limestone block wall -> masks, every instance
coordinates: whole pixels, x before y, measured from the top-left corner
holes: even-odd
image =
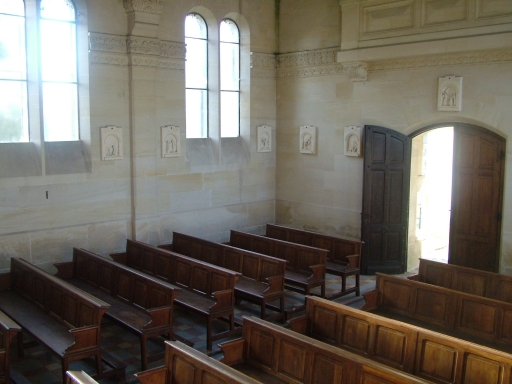
[[[407,134],[435,123],[462,121],[482,126],[508,138],[512,132],[509,122],[512,117],[512,47],[510,41],[509,2],[463,1],[445,2],[437,1],[429,2],[428,7],[456,7],[456,13],[446,12],[446,17],[460,13],[461,6],[471,10],[467,20],[457,24],[429,26],[428,36],[408,35],[402,30],[395,35],[386,30],[391,46],[379,46],[380,35],[373,40],[363,34],[359,26],[354,30],[354,22],[363,23],[365,14],[381,26],[391,25],[384,19],[401,13],[392,7],[402,2],[408,6],[415,2],[341,0],[342,25],[332,25],[331,34],[341,33],[342,47],[331,48],[313,27],[307,49],[298,41],[279,42],[291,53],[278,54],[277,75],[277,143],[276,222],[346,237],[360,238],[363,173],[363,159],[343,155],[343,126],[379,125]],[[507,149],[500,263],[501,272],[512,274],[512,242],[511,237],[512,189],[511,148]],[[437,110],[438,78],[449,75],[463,76],[462,112],[441,112]],[[283,17],[280,22],[280,32],[323,21],[316,12],[307,13],[307,4],[284,0],[280,4],[289,10],[296,4],[295,14],[302,16],[294,20]],[[303,125],[317,126],[317,153],[313,155],[299,154],[299,128]],[[474,21],[476,6],[487,14]],[[332,1],[316,2],[318,8],[332,6]],[[371,15],[363,13],[374,6],[383,6]],[[467,34],[453,31],[458,28],[473,32]],[[283,25],[285,19],[294,26]],[[436,17],[442,17],[443,13],[435,12]],[[421,24],[414,24],[414,28],[421,29]],[[494,35],[485,34],[493,29]],[[413,20],[420,14],[415,12]]]
[[[37,264],[70,259],[72,247],[83,247],[102,254],[122,250],[128,237],[156,244],[170,240],[171,232],[176,230],[217,240],[226,240],[230,228],[259,231],[265,223],[274,221],[275,183],[275,141],[271,153],[258,153],[256,148],[257,126],[263,124],[270,125],[275,132],[276,114],[275,46],[276,45],[274,0],[214,1],[165,0],[145,1],[76,0],[82,15],[87,15],[90,51],[86,54],[89,65],[90,121],[90,135],[87,139],[91,172],[45,176],[0,178],[0,271],[9,268],[9,257],[22,257]],[[242,30],[242,130],[240,139],[220,140],[218,132],[201,142],[185,140],[184,17],[193,10],[206,12],[210,22],[218,24],[225,16],[234,19]],[[123,159],[103,162],[100,155],[100,128],[109,125],[121,127],[123,132]],[[161,158],[161,126],[174,125],[181,127],[181,157]]]

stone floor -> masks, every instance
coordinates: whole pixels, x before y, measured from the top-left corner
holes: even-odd
[[[12,377],[17,384],[34,383],[57,383],[61,382],[60,362],[45,349],[41,346],[35,346],[26,350],[24,359],[17,358],[14,340],[11,356]],[[125,365],[126,383],[139,383],[134,374],[140,371],[140,354],[139,339],[118,326],[105,320],[102,324],[102,350],[118,361],[120,365]],[[189,342],[199,351],[206,352],[205,321],[201,318],[177,308],[174,314],[174,333]],[[149,367],[155,367],[163,364],[164,347],[164,338],[156,338],[148,341],[148,354],[150,361]],[[259,307],[250,303],[242,302],[235,310],[236,321],[242,323],[242,316],[259,316]],[[290,291],[286,291],[285,306],[289,308],[298,306],[304,303],[304,296]],[[82,370],[92,375],[95,371],[93,359],[71,363],[70,370]],[[328,296],[340,290],[340,278],[327,274],[326,295]],[[334,300],[358,308],[364,304],[363,296],[357,297],[353,294]],[[361,276],[360,284],[362,293],[371,290],[375,287],[375,276]],[[223,339],[214,343],[214,352],[213,357],[221,358],[217,345],[229,339]],[[215,326],[219,332],[226,328],[226,324],[219,321]],[[99,382],[107,384],[121,382],[111,379],[104,379]],[[354,279],[349,277],[348,286],[353,286]],[[294,317],[301,313],[293,313]]]

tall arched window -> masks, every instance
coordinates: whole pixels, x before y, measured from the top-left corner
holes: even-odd
[[[208,137],[208,36],[207,25],[204,19],[198,14],[193,13],[186,16],[185,25],[186,58],[185,73],[186,99],[186,138],[204,138]]]
[[[43,121],[44,127],[44,141],[74,141],[79,139],[78,109],[77,59],[76,36],[76,19],[74,3],[70,0],[40,0],[40,18],[39,22],[41,61]]]
[[[25,13],[23,0],[0,0],[0,143],[29,142],[27,86],[27,76],[25,36]]]
[[[224,19],[220,24],[220,58],[221,120],[221,137],[238,137],[240,133],[240,36],[238,28],[235,22],[229,19]]]

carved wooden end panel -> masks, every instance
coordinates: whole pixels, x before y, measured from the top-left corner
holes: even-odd
[[[311,333],[311,337],[321,340],[325,340],[332,343],[337,343],[338,325],[339,321],[337,312],[325,308],[313,307],[314,311],[311,315],[313,319],[311,323],[312,324]],[[347,336],[351,337],[356,330],[349,326],[347,329],[346,325],[343,329],[343,339]]]
[[[451,288],[452,282],[454,280],[453,271],[443,266],[433,265],[425,265],[423,272],[419,274],[423,275],[423,282],[434,285],[447,288]]]
[[[133,289],[134,289],[132,277],[126,273],[120,272],[117,277],[117,290],[116,288],[117,297],[127,302],[133,302],[133,296],[134,294]]]
[[[391,281],[381,280],[382,287],[379,289],[382,293],[382,305],[386,307],[390,307],[407,313],[409,309],[410,297],[412,289],[409,285],[395,282]]]
[[[278,372],[287,377],[300,382],[304,382],[307,368],[307,350],[304,345],[299,345],[287,340],[281,340],[279,348]],[[321,364],[324,368],[328,368],[328,364]],[[317,381],[313,380],[313,382],[331,382],[333,381]]]
[[[317,353],[314,358],[312,374],[312,383],[344,383],[346,379],[344,376],[345,372],[345,365],[332,359],[328,359],[323,356],[319,353]]]
[[[273,262],[266,260],[261,260],[261,262],[260,279],[263,280],[268,277],[280,275],[284,275],[284,268],[283,270],[279,270],[279,263],[277,262]]]
[[[478,274],[472,273],[466,273],[459,271],[457,275],[453,289],[459,291],[484,297],[488,297],[487,286],[487,281],[486,277]]]
[[[197,266],[192,266],[192,276],[189,287],[194,290],[204,294],[209,295],[213,292],[209,290],[209,282],[210,284],[209,277],[209,272],[207,269]]]
[[[253,256],[246,253],[243,259],[243,263],[242,270],[238,272],[240,272],[245,276],[255,280],[259,280],[259,261],[258,257]]]
[[[247,340],[248,338],[248,347],[244,349],[244,354],[246,354],[246,360],[254,362],[269,370],[273,370],[273,365],[275,350],[275,341],[271,333],[265,332],[248,326],[249,331],[244,335]]]
[[[192,270],[192,266],[179,260],[176,260],[175,268],[176,272],[175,279],[176,284],[187,287],[189,286],[191,280]]]
[[[221,266],[224,268],[234,271],[240,272],[245,275],[242,271],[243,271],[244,267],[241,263],[246,261],[242,258],[243,251],[233,249],[226,247],[223,252],[224,252],[223,262]]]
[[[456,328],[461,328],[463,331],[483,336],[490,337],[497,335],[497,331],[496,327],[497,323],[496,319],[500,310],[495,306],[475,300],[461,298],[459,306],[461,306],[460,312],[460,316],[455,325]]]
[[[505,383],[504,378],[505,369],[504,365],[492,360],[487,359],[483,357],[469,354],[465,357],[464,370],[464,382],[468,382],[494,384],[498,384]],[[471,377],[471,381],[466,379]]]
[[[211,275],[211,290],[210,294],[219,291],[227,289],[234,289],[234,280],[232,284],[231,283],[229,277],[225,275],[218,273],[214,271],[210,271]]]
[[[169,382],[174,383],[194,383],[199,382],[195,379],[197,368],[188,362],[184,359],[178,356],[174,355],[173,358],[171,374],[172,380]]]
[[[422,377],[433,380],[449,383],[453,383],[455,378],[458,355],[457,350],[430,340],[422,340],[419,346],[420,350],[417,356],[420,356],[420,360],[418,363],[418,370],[416,374]]]
[[[306,233],[302,233],[293,231],[289,231],[287,241],[294,243],[305,245],[311,245],[312,243],[312,237],[310,234]],[[330,248],[325,248],[328,249]]]
[[[446,326],[450,326],[450,320],[449,311],[453,311],[454,307],[449,295],[441,293],[435,290],[418,288],[416,290],[416,295],[415,306],[413,310],[413,316],[417,318],[424,319],[430,322]]]
[[[266,236],[272,238],[286,241],[287,239],[287,231],[285,228],[281,228],[267,225],[266,230]]]
[[[133,302],[135,304],[143,308],[148,308],[149,288],[148,283],[140,279],[135,278],[133,282],[134,289]]]

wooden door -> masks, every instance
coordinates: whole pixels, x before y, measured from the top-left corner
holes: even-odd
[[[365,126],[364,173],[362,225],[362,239],[363,243],[361,264],[362,274],[372,274],[376,272],[395,273],[402,273],[406,270],[408,215],[411,155],[411,139],[407,136],[386,128],[374,126]]]
[[[454,152],[452,198],[452,207],[450,229],[449,263],[498,273],[499,261],[499,248],[501,229],[501,220],[505,149],[505,140],[488,130],[467,124],[456,124],[454,136]]]

